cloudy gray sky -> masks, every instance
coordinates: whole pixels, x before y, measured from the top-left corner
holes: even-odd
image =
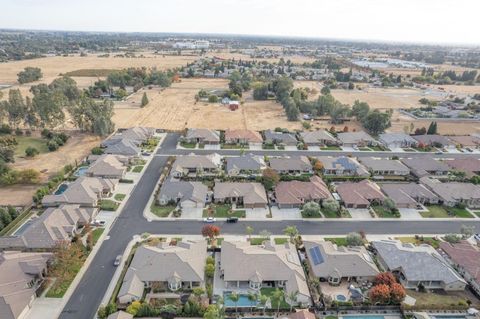
[[[480,44],[479,25],[480,0],[279,0],[104,0],[0,0],[0,28],[15,28],[92,31],[186,32],[300,36],[308,37],[419,42]]]

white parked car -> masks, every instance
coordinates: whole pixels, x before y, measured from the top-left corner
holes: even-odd
[[[205,217],[203,221],[206,223],[212,223],[216,222],[216,218],[212,217],[207,217],[206,219]]]

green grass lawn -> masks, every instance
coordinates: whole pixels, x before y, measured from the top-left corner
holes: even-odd
[[[119,205],[120,204],[112,200],[106,199],[102,199],[99,204],[101,210],[112,211],[116,211]]]
[[[399,218],[400,216],[400,214],[395,214],[388,210],[386,210],[383,206],[375,205],[377,206],[372,206],[373,209],[379,218]]]
[[[325,238],[325,241],[329,241],[336,244],[338,246],[347,246],[347,242],[345,237],[340,237],[338,238]]]
[[[151,206],[151,212],[155,215],[159,217],[168,217],[168,215],[177,207],[173,206],[159,206],[155,204],[155,201]]]
[[[359,147],[359,150],[362,151],[372,151],[372,149],[368,147]]]
[[[398,237],[394,239],[400,240],[403,243],[409,243],[417,245],[423,244],[427,244],[431,245],[431,246],[436,249],[440,247],[439,246],[440,241],[435,239],[432,237],[418,237],[420,238],[412,237]]]
[[[320,147],[320,150],[341,150],[341,147],[337,146],[327,146],[323,147]]]
[[[265,295],[270,298],[273,294],[277,288],[262,288],[261,287],[260,292],[262,295]],[[290,309],[290,305],[285,301],[285,298],[283,298],[283,299],[280,303],[280,309]],[[277,306],[277,302],[275,302],[271,299],[271,303],[272,309],[277,309],[278,305]]]
[[[244,210],[237,210],[231,211],[231,206],[229,205],[215,205],[214,208],[214,216],[212,217],[225,218],[232,217],[245,218],[246,216],[246,211]],[[203,217],[209,217],[209,213],[208,209],[204,209],[203,212]]]
[[[288,238],[275,238],[274,240],[275,244],[280,245],[286,244],[289,240]]]
[[[221,149],[249,149],[249,147],[248,145],[232,144],[222,144],[221,147]]]
[[[480,217],[480,211],[475,211],[473,212],[476,216]]]
[[[93,243],[94,246],[98,241],[100,237],[103,233],[105,229],[103,228],[97,228],[92,231]]]
[[[427,307],[430,305],[442,306],[451,305],[458,305],[460,302],[464,304],[467,309],[467,302],[466,304],[467,296],[464,291],[458,292],[441,293],[429,292],[419,292],[412,290],[406,290],[407,295],[414,297],[416,301],[415,306],[422,306]]]
[[[183,147],[185,148],[194,149],[196,147],[196,143],[181,142],[180,144],[182,148]]]
[[[322,218],[322,216],[320,212],[318,214],[310,215],[312,216],[308,215],[308,216],[304,213],[303,209],[301,212],[302,218]]]
[[[371,146],[370,149],[372,149],[374,151],[390,151],[390,150],[384,147],[380,146],[376,145],[378,146]]]
[[[139,173],[143,170],[144,166],[142,165],[138,165],[140,166],[135,166],[132,170],[133,173]]]
[[[32,147],[36,148],[39,152],[40,154],[49,152],[47,145],[47,140],[45,139],[28,136],[15,136],[15,138],[18,143],[15,148],[15,157],[25,157],[25,151],[27,147]]]
[[[120,194],[115,194],[114,199],[118,201],[123,201],[123,199],[127,196],[124,194],[118,193]]]
[[[250,244],[253,245],[261,245],[263,242],[268,240],[268,238],[251,238],[250,240]]]
[[[445,207],[438,205],[431,205],[425,207],[429,210],[425,212],[420,212],[421,216],[425,218],[450,218],[454,217],[463,218],[473,218],[473,217],[466,209],[454,207]]]
[[[88,255],[88,253],[84,253],[79,260],[78,260],[69,267],[68,272],[63,278],[57,278],[46,294],[46,297],[51,298],[62,298],[66,292],[79,271],[80,270]]]

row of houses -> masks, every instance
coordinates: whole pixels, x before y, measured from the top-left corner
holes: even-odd
[[[224,143],[229,144],[258,145],[263,143],[287,146],[296,146],[299,142],[303,142],[306,146],[332,146],[361,147],[381,145],[391,149],[418,147],[419,145],[437,147],[449,149],[458,147],[467,148],[477,148],[480,144],[480,136],[476,135],[447,136],[437,135],[410,135],[403,133],[384,133],[379,135],[378,141],[364,131],[348,132],[344,132],[333,134],[325,130],[320,130],[294,133],[290,132],[267,130],[262,132],[263,135],[256,131],[243,129],[228,129],[224,131]],[[214,145],[220,144],[221,138],[220,132],[212,129],[202,129],[190,128],[186,133],[183,139],[187,142]]]

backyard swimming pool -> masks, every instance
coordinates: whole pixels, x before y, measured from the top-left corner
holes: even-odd
[[[54,194],[57,195],[59,195],[63,193],[67,190],[68,186],[67,184],[61,184],[55,192]]]
[[[336,299],[337,301],[341,301],[342,302],[347,301],[347,297],[341,294],[337,295],[336,294]]]
[[[258,303],[257,301],[251,301],[248,299],[248,295],[240,294],[238,295],[239,299],[235,306],[235,304],[229,297],[230,293],[224,293],[224,303],[225,307],[230,307],[234,308],[236,305],[238,308],[245,307],[256,307]]]
[[[83,167],[79,167],[74,174],[74,176],[81,177],[79,176],[84,176],[89,168],[88,166],[81,166]]]

